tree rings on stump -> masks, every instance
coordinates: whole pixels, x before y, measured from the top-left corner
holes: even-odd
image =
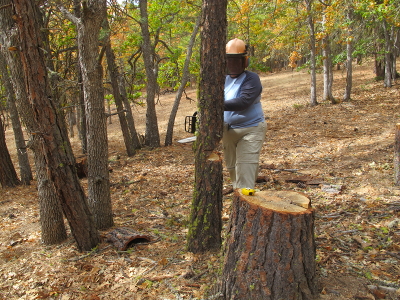
[[[281,300],[302,299],[314,299],[317,295],[314,230],[314,211],[311,207],[309,199],[302,194],[290,191],[266,191],[258,192],[253,196],[247,196],[236,190],[232,206],[232,210],[226,243],[224,265],[220,290],[224,299]]]

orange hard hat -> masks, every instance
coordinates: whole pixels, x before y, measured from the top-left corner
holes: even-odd
[[[246,55],[247,53],[247,47],[244,41],[240,39],[236,38],[231,40],[226,44],[226,54],[231,55],[238,55],[236,54]]]

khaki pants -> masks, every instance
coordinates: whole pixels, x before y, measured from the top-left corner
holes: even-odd
[[[229,171],[231,180],[234,188],[254,188],[258,173],[260,151],[264,142],[266,133],[266,122],[260,122],[257,126],[253,127],[233,129],[229,128],[227,124],[224,125],[223,140],[224,156],[227,169]]]

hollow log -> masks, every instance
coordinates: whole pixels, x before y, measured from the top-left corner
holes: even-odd
[[[106,234],[106,242],[112,243],[119,251],[125,251],[129,248],[134,246],[135,244],[144,243],[148,243],[152,240],[151,236],[139,233],[129,228],[121,227],[122,228],[117,228]]]
[[[253,196],[247,196],[236,190],[232,206],[232,210],[225,251],[225,258],[220,289],[223,299],[282,300],[302,300],[315,299],[318,294],[316,279],[316,274],[314,230],[314,211],[311,207],[309,199],[304,195],[296,192],[286,191],[266,191],[258,192]]]

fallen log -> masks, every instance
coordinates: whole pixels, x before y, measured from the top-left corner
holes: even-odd
[[[143,243],[149,243],[152,241],[151,236],[142,234],[135,231],[129,228],[121,227],[122,228],[117,228],[107,234],[106,235],[106,242],[112,243],[119,251],[125,251],[136,244]]]
[[[314,211],[311,207],[310,201],[304,194],[288,191],[266,191],[258,192],[253,196],[243,195],[240,190],[236,190],[233,202],[225,251],[225,258],[220,289],[223,299],[281,300],[300,299],[314,299],[318,293],[316,278],[314,227]]]

